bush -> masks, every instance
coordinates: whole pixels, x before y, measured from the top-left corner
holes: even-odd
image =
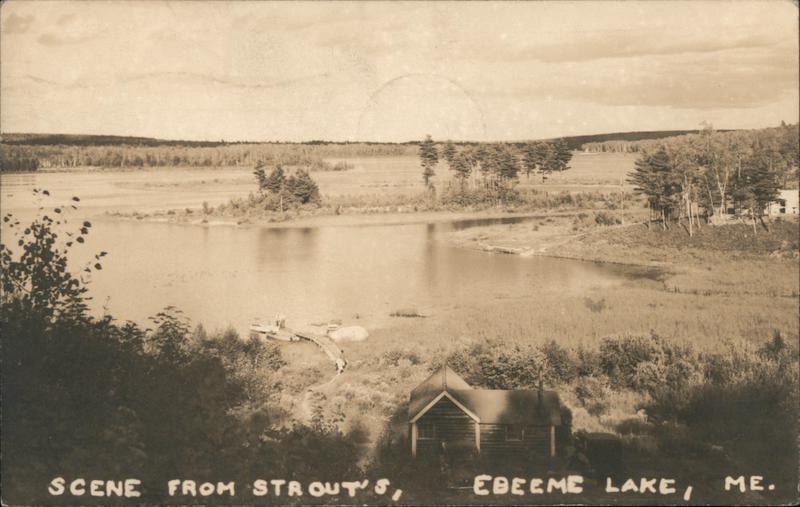
[[[383,353],[380,359],[380,364],[394,367],[401,366],[405,361],[411,365],[416,365],[422,363],[418,352],[404,349],[392,349]]]
[[[652,361],[657,355],[661,345],[661,339],[654,335],[647,337],[636,337],[628,336],[620,338],[605,338],[601,343],[599,353],[600,365],[602,370],[610,379],[615,386],[628,388],[633,387],[637,368],[640,363]]]
[[[581,377],[576,382],[574,386],[574,391],[576,396],[582,405],[592,412],[591,407],[596,404],[604,405],[606,400],[606,387],[603,380],[595,377]]]
[[[602,370],[600,362],[600,355],[595,349],[588,349],[581,345],[577,349],[575,353],[576,361],[577,375],[582,377],[585,376],[598,376],[602,374]]]
[[[551,382],[564,383],[570,383],[578,374],[579,369],[577,360],[570,351],[551,340],[551,341],[541,346],[539,349],[543,355],[546,367],[547,377]]]
[[[331,169],[331,170],[336,171],[344,171],[349,170],[353,168],[353,166],[344,161],[338,161]]]
[[[440,197],[440,202],[444,207],[473,208],[479,208],[492,207],[500,205],[515,205],[524,204],[525,202],[521,195],[516,189],[510,188],[500,185],[491,186],[487,185],[476,188],[468,188],[464,187],[459,184],[449,184]]]
[[[607,226],[613,225],[617,225],[622,223],[620,219],[614,215],[610,213],[604,211],[600,211],[595,214],[595,221],[598,225]]]
[[[392,311],[389,316],[396,317],[419,318],[425,318],[426,316],[418,311],[416,308],[403,308]]]

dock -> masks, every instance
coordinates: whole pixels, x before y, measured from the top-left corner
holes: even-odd
[[[294,332],[294,336],[300,339],[315,343],[336,365],[338,374],[343,373],[348,361],[345,360],[343,351],[327,336],[308,333]]]
[[[282,341],[291,342],[302,340],[311,342],[317,345],[330,359],[335,364],[337,371],[337,375],[343,373],[347,365],[343,352],[329,336],[311,333],[295,331],[291,329],[274,325],[263,326],[256,324],[250,327],[251,337],[258,337],[262,339],[278,340]]]

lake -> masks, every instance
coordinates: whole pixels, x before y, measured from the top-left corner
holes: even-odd
[[[51,193],[46,209],[68,201],[73,194],[81,197],[80,208],[68,217],[70,229],[86,218],[94,223],[86,243],[76,247],[72,265],[76,270],[102,249],[109,252],[100,271],[92,274],[90,289],[94,311],[101,314],[104,308],[116,318],[146,324],[148,318],[167,306],[179,307],[189,319],[210,329],[232,326],[243,334],[254,320],[267,320],[279,312],[288,315],[288,325],[301,328],[311,323],[337,319],[371,328],[387,325],[392,311],[412,306],[429,313],[459,305],[477,305],[489,298],[529,297],[543,290],[578,291],[620,283],[634,274],[626,268],[551,258],[530,258],[481,252],[455,247],[445,240],[448,232],[461,228],[503,222],[519,222],[525,218],[466,220],[425,224],[302,227],[206,226],[114,220],[102,214],[110,210],[146,210],[200,206],[204,200],[216,205],[234,194],[246,193],[251,188],[238,182],[249,170],[227,169],[219,171],[182,169],[154,171],[18,174],[2,176],[2,209],[29,220],[39,208],[31,193],[33,188],[47,188]],[[183,184],[173,184],[177,174]]]

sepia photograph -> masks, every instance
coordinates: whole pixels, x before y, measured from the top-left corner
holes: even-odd
[[[797,0],[401,1],[6,0],[0,3],[0,456],[2,505],[299,505],[430,506],[469,505],[787,505],[800,503],[800,19]]]

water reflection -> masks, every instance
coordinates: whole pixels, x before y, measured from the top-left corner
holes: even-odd
[[[318,229],[307,227],[305,228],[260,228],[248,229],[259,238],[252,243],[255,252],[254,256],[258,265],[267,270],[270,270],[270,263],[281,262],[285,263],[292,262],[311,262],[318,257],[317,244]]]
[[[518,216],[516,217],[484,218],[474,219],[464,219],[447,222],[440,224],[448,231],[456,231],[479,226],[516,224],[528,222],[543,217],[541,216]]]
[[[143,322],[169,304],[181,308],[187,316],[211,329],[231,325],[244,334],[254,318],[269,318],[277,312],[285,313],[294,326],[335,318],[351,320],[358,314],[364,324],[374,326],[387,322],[390,311],[410,306],[434,311],[455,305],[471,305],[479,309],[489,299],[535,297],[543,290],[587,291],[594,287],[620,283],[632,272],[620,266],[605,266],[566,260],[493,254],[454,247],[443,238],[446,231],[490,223],[520,223],[523,217],[482,220],[464,220],[453,223],[416,224],[361,227],[271,228],[204,227],[138,222],[97,221],[87,244],[75,251],[86,257],[74,260],[77,266],[101,249],[110,252],[103,270],[95,274],[90,291],[99,308],[109,297],[109,311],[118,318]]]

